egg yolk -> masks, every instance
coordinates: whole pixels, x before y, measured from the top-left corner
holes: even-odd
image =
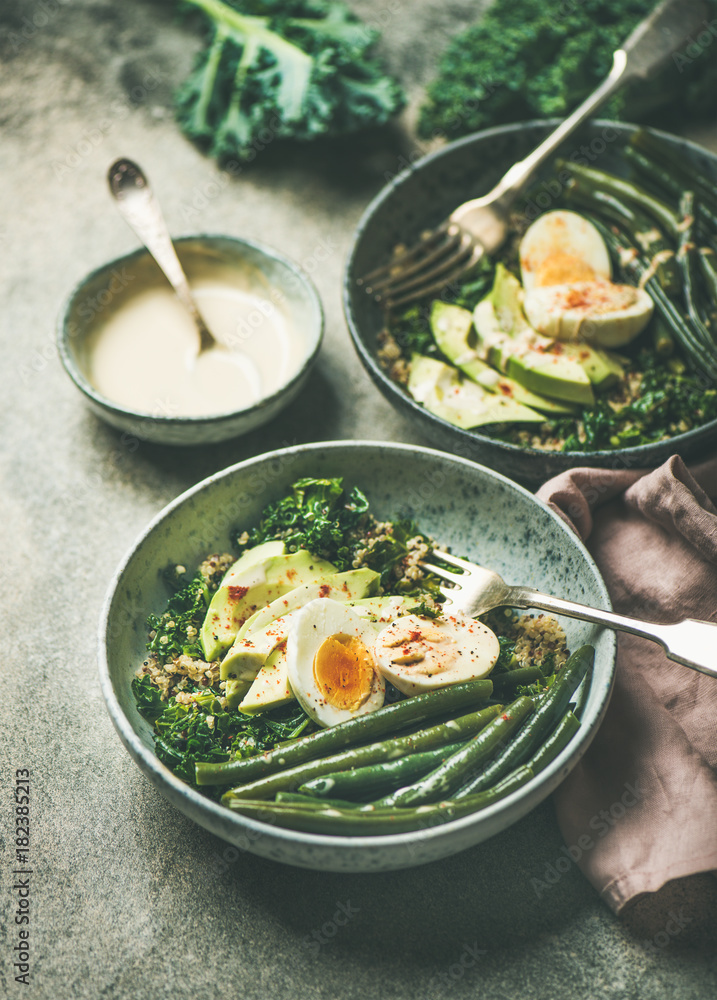
[[[318,691],[327,703],[338,709],[352,711],[356,711],[367,699],[371,694],[374,676],[374,668],[371,656],[364,643],[356,637],[345,635],[332,635],[324,640],[315,654],[313,667],[314,677]]]
[[[594,269],[585,261],[574,255],[561,251],[556,251],[544,259],[536,270],[535,276],[534,287],[540,287],[564,284],[570,282],[592,280],[595,276]]]

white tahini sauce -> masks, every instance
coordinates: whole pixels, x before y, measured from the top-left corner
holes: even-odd
[[[223,262],[201,252],[183,260],[198,307],[221,348],[198,353],[198,334],[192,320],[152,261],[142,261],[125,269],[121,291],[95,315],[86,343],[85,364],[89,381],[107,399],[131,409],[158,416],[200,416],[223,413],[248,407],[279,389],[297,373],[305,357],[304,339],[292,324],[282,298],[258,269],[244,262]]]

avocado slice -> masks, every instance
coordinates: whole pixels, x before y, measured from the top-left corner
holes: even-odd
[[[328,597],[338,601],[351,601],[377,593],[380,583],[380,574],[373,570],[365,567],[340,573],[334,572],[324,575],[314,583],[304,584],[295,588],[254,613],[240,628],[235,640],[235,644],[245,638],[250,638],[254,632],[259,631],[276,619],[296,609],[317,598]]]
[[[238,707],[242,713],[250,715],[276,708],[295,699],[289,682],[286,649],[286,641],[275,648],[259,671],[249,690],[245,693],[243,699],[235,693],[240,687],[231,681],[227,681],[227,707]],[[232,685],[231,700],[237,704],[230,704],[229,686]]]
[[[228,680],[234,675],[252,680],[278,642],[286,637],[291,620],[305,604],[314,599],[328,597],[340,601],[354,600],[375,593],[379,588],[380,574],[366,567],[341,573],[334,573],[315,583],[305,584],[286,593],[255,613],[240,630],[233,644],[221,664],[220,679]]]
[[[591,382],[583,367],[563,350],[564,346],[536,333],[525,320],[520,303],[520,282],[499,263],[492,292],[475,307],[473,318],[479,342],[479,349],[490,363],[534,393],[556,398],[571,403],[594,405],[594,397]]]
[[[525,386],[540,394],[560,396],[564,400],[590,405],[594,404],[594,396],[584,391],[585,381],[577,373],[577,367],[581,368],[593,388],[599,392],[608,389],[624,376],[624,370],[619,360],[607,352],[584,343],[565,343],[539,335],[529,324],[522,310],[522,289],[519,280],[503,266],[498,264],[492,292],[477,306],[473,317],[479,340],[488,344],[490,360]],[[539,388],[544,382],[543,375],[549,379],[546,388]],[[571,377],[575,383],[572,387],[568,384]],[[507,333],[510,339],[507,343],[504,338]],[[559,358],[556,363],[550,356]]]
[[[463,429],[470,429],[481,425],[520,422],[539,423],[544,421],[544,416],[512,399],[503,397],[487,391],[474,382],[465,378],[452,366],[438,360],[416,354],[412,356],[410,373],[407,387],[410,394],[430,412]]]
[[[580,364],[596,391],[600,392],[608,389],[624,378],[624,368],[616,357],[603,350],[583,344],[574,344],[566,343],[561,345],[567,356],[572,358]]]
[[[294,553],[270,554],[233,572],[238,563],[230,570],[213,596],[201,630],[201,640],[206,660],[211,661],[232,644],[241,626],[257,609],[262,608],[275,599],[302,584],[313,582],[336,572],[336,567],[324,560],[314,557],[304,549]]]
[[[297,608],[283,616],[276,619],[262,629],[254,632],[252,636],[234,644],[221,663],[220,678],[227,681],[234,680],[244,683],[244,690],[248,691],[257,674],[269,656],[280,643],[286,641],[291,624],[301,609]],[[233,690],[237,690],[238,686],[233,684]]]
[[[575,409],[570,405],[532,392],[517,381],[506,376],[480,358],[476,350],[478,339],[474,329],[472,312],[462,307],[436,300],[431,305],[430,326],[437,345],[444,355],[474,381],[489,391],[505,397],[546,414],[571,414]]]

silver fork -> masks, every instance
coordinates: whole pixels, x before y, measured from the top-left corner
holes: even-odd
[[[535,171],[579,125],[628,80],[635,78],[645,79],[689,38],[691,33],[700,27],[708,12],[703,0],[665,0],[656,10],[638,25],[620,49],[614,51],[611,71],[595,91],[528,156],[511,167],[489,194],[463,203],[436,229],[425,234],[413,246],[398,253],[386,264],[357,279],[357,284],[388,309],[440,292],[471,269],[485,253],[495,253],[507,237],[509,210]]]
[[[449,582],[452,586],[439,588],[447,602],[444,607],[457,609],[471,616],[478,616],[498,607],[532,608],[583,620],[633,634],[660,643],[668,658],[702,673],[717,677],[717,623],[691,619],[672,624],[652,623],[543,594],[529,588],[520,586],[511,587],[495,572],[444,552],[434,552],[434,558],[446,563],[460,572],[455,572],[433,562],[421,561],[422,568]]]

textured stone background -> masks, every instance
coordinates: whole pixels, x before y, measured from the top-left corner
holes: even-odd
[[[238,181],[229,181],[177,131],[171,112],[171,91],[188,71],[199,37],[191,22],[178,21],[170,0],[3,0],[0,10],[0,319],[3,384],[0,512],[5,648],[0,669],[0,981],[7,994],[44,998],[301,998],[532,997],[558,998],[711,997],[717,987],[714,948],[703,928],[716,923],[708,901],[709,876],[675,888],[621,922],[612,916],[573,866],[540,900],[530,884],[561,856],[562,842],[548,803],[492,842],[430,867],[387,875],[347,877],[293,870],[244,854],[218,875],[224,844],[173,810],[148,783],[122,748],[103,706],[94,647],[101,602],[115,566],[149,518],[186,487],[227,464],[286,443],[344,437],[421,441],[419,435],[374,390],[353,354],[340,310],[341,265],[359,215],[388,172],[416,147],[409,135],[417,100],[447,39],[485,4],[400,0],[387,22],[383,52],[413,97],[400,126],[338,143],[295,149],[269,149]],[[54,324],[62,298],[87,270],[136,245],[109,199],[104,180],[107,167],[119,154],[137,158],[157,187],[173,232],[222,231],[263,239],[305,264],[322,242],[336,248],[315,277],[326,307],[327,335],[319,364],[302,398],[271,425],[246,439],[201,450],[169,450],[143,444],[130,453],[116,433],[93,418],[60,367],[54,345]],[[11,881],[9,782],[16,767],[33,769],[32,985],[25,989],[13,981],[12,946],[17,942]],[[664,949],[644,943],[664,929],[670,907],[683,907],[692,924]],[[331,921],[340,903],[356,912],[324,945],[311,936]],[[358,13],[377,20],[388,10],[382,0],[352,0]],[[713,128],[700,134],[712,144]]]

